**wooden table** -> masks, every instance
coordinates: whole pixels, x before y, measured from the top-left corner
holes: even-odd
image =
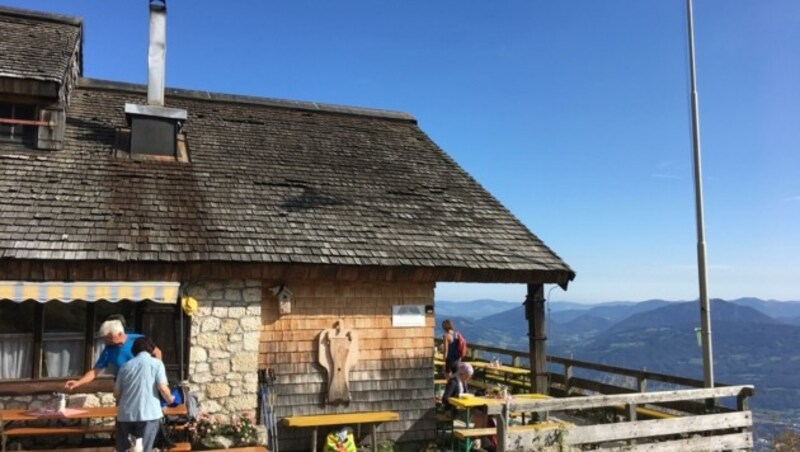
[[[37,409],[10,409],[0,410],[0,430],[3,449],[9,436],[40,436],[51,435],[55,436],[72,435],[82,435],[94,433],[113,431],[113,426],[78,425],[74,426],[11,426],[15,423],[24,423],[36,421],[59,419],[71,420],[106,419],[115,419],[117,414],[117,407],[99,407],[71,408],[67,415],[49,414],[37,415]],[[174,407],[164,407],[164,415],[185,415],[187,411],[185,404]]]
[[[471,428],[471,408],[494,405],[503,405],[507,400],[500,398],[478,397],[465,397],[452,397],[448,400],[450,404],[460,410],[464,410],[466,414],[465,424],[467,428]],[[530,394],[517,394],[509,397],[510,399],[525,400],[537,400],[551,398],[545,394],[532,393]],[[465,450],[469,450],[471,446],[471,438],[467,438],[465,442]]]
[[[502,375],[504,379],[504,383],[507,385],[510,379],[514,377],[521,377],[523,380],[530,375],[530,370],[526,369],[503,365],[494,365],[490,362],[474,361],[469,363],[476,369],[480,369],[485,383],[486,381],[486,373],[490,371],[494,371]]]
[[[379,412],[364,412],[337,414],[307,415],[303,416],[293,416],[282,418],[283,425],[290,427],[309,427],[313,428],[312,444],[312,451],[317,452],[317,439],[319,427],[351,424],[356,424],[360,427],[361,424],[369,424],[372,444],[372,448],[373,452],[377,452],[376,429],[377,424],[399,420],[399,413],[390,411],[383,411]]]

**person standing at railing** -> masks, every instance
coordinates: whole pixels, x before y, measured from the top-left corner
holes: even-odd
[[[442,343],[443,350],[442,351],[445,363],[444,370],[444,377],[448,380],[455,371],[463,357],[461,351],[460,341],[464,339],[460,338],[460,333],[455,330],[453,322],[449,319],[447,319],[442,322],[442,328],[444,332]]]

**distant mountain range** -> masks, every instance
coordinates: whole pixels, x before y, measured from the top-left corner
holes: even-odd
[[[548,355],[571,356],[577,359],[702,379],[702,353],[695,330],[699,325],[699,307],[697,302],[672,302],[664,300],[650,300],[641,302],[614,302],[589,305],[570,302],[547,303],[547,319]],[[758,428],[764,435],[773,417],[800,419],[800,302],[742,298],[734,300],[712,300],[711,307],[715,377],[717,381],[732,384],[755,384],[757,393],[750,404],[755,410],[770,410],[770,416],[756,414]],[[436,302],[437,328],[444,318],[451,318],[469,342],[519,350],[528,350],[528,327],[521,302],[514,303],[481,300],[469,303],[469,309],[460,309],[462,303]]]

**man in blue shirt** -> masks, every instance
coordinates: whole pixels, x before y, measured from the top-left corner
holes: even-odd
[[[107,320],[101,324],[99,332],[104,338],[106,345],[93,368],[87,372],[84,376],[77,380],[70,380],[66,382],[65,387],[68,390],[73,390],[82,385],[93,381],[104,369],[109,368],[110,372],[116,377],[119,370],[124,364],[135,356],[132,352],[132,348],[134,341],[143,335],[132,333],[126,335],[121,320]],[[161,351],[156,346],[152,354],[157,359],[161,360]]]
[[[150,451],[159,429],[163,413],[159,397],[159,392],[167,403],[171,404],[174,400],[169,388],[163,363],[151,355],[155,350],[155,346],[149,338],[139,337],[133,343],[132,351],[135,356],[121,367],[115,382],[114,394],[118,402],[117,427],[116,435],[117,451],[126,452],[131,445],[131,439],[142,438],[142,445],[145,452]]]

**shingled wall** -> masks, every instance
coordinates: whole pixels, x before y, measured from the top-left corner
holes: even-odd
[[[285,416],[387,410],[399,412],[401,421],[380,425],[378,440],[417,441],[432,439],[435,427],[431,419],[433,407],[433,314],[427,315],[425,327],[392,328],[392,306],[404,304],[433,305],[434,283],[322,282],[287,281],[283,283],[295,293],[291,314],[278,315],[278,302],[269,290],[264,290],[262,313],[264,322],[260,343],[259,366],[273,368],[277,377],[276,415],[279,419]],[[342,318],[345,329],[355,329],[359,338],[360,357],[350,373],[351,402],[346,405],[325,405],[326,372],[317,362],[316,339],[322,330],[330,328]],[[281,429],[280,434],[281,450],[309,450],[310,429]],[[263,287],[267,288],[278,284],[265,282]],[[329,432],[320,428],[321,437]]]

